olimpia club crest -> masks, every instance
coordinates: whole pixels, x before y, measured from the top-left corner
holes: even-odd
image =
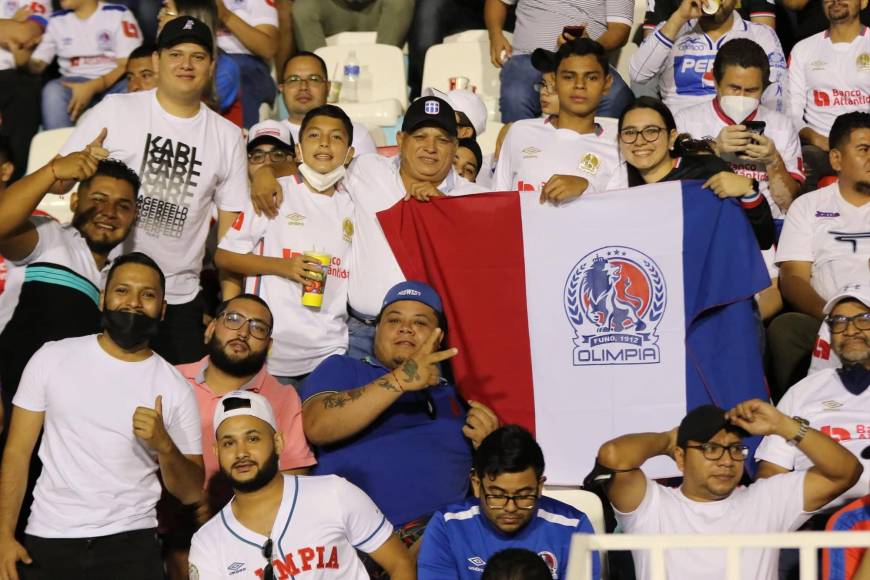
[[[666,308],[667,296],[665,281],[660,268],[649,256],[631,248],[619,246],[606,246],[590,252],[575,265],[566,282],[564,299],[567,317],[575,330],[573,360],[574,365],[653,364],[660,362],[657,329]]]

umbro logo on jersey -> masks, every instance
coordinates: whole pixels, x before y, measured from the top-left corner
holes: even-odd
[[[288,221],[288,225],[295,226],[304,226],[304,221],[307,217],[296,212],[294,212],[287,215]]]
[[[482,572],[486,564],[485,560],[478,556],[472,556],[466,560],[472,565],[468,567],[469,570],[478,572]]]
[[[830,410],[834,410],[842,407],[843,405],[844,404],[833,400],[823,401],[822,405],[825,409]]]
[[[816,71],[818,71],[825,70],[827,66],[827,62],[821,60],[817,60],[810,63],[811,70]]]
[[[245,564],[241,562],[235,562],[228,566],[227,569],[229,575],[233,575],[245,571]]]
[[[533,146],[531,146],[522,150],[523,157],[524,159],[533,158],[537,158],[542,151],[538,148]]]

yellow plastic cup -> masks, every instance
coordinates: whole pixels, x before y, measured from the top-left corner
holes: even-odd
[[[318,253],[313,251],[304,252],[305,256],[317,260],[321,267],[321,273],[315,278],[307,279],[302,290],[302,304],[307,307],[318,308],[322,307],[323,300],[329,267],[331,260],[331,255]]]

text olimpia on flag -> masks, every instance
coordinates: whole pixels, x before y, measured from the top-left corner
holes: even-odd
[[[549,484],[577,484],[591,470],[598,447],[606,440],[624,433],[667,430],[677,425],[688,409],[711,401],[725,408],[750,397],[766,397],[757,326],[752,309],[752,295],[771,284],[751,228],[736,200],[721,200],[697,182],[673,182],[587,196],[561,207],[539,204],[537,195],[508,192],[440,198],[428,203],[402,202],[377,215],[406,278],[428,281],[443,295],[451,345],[460,348],[452,368],[463,396],[492,406],[504,422],[516,422],[532,430],[545,451]],[[674,475],[674,466],[665,458],[647,463],[650,476]]]

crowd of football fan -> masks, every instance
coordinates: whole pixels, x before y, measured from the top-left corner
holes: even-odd
[[[625,434],[602,445],[586,485],[606,502],[606,532],[688,534],[868,529],[870,517],[870,284],[870,10],[865,0],[649,0],[644,21],[632,39],[633,0],[173,0],[162,1],[12,0],[0,7],[0,375],[3,454],[0,469],[0,579],[278,578],[564,579],[572,534],[597,532],[584,512],[544,495],[544,452],[526,428],[500,424],[496,409],[466,399],[451,381],[447,305],[431,285],[405,278],[376,214],[399,203],[426,203],[437,197],[513,190],[561,207],[589,195],[667,181],[700,179],[711,195],[738,200],[767,265],[772,284],[753,299],[772,401],[748,400],[730,409],[699,406],[668,432]],[[408,47],[409,104],[391,157],[339,105],[327,103],[331,85],[326,63],[315,53],[333,33],[375,30],[378,43]],[[485,155],[476,139],[487,129],[488,107],[472,89],[441,91],[421,86],[426,51],[452,33],[487,29],[491,64],[500,69],[501,130],[494,153]],[[725,578],[724,549],[667,551],[668,578]],[[739,578],[785,579],[796,572],[796,558],[768,549],[743,552]],[[826,578],[870,578],[870,556],[854,548],[826,551],[821,568]],[[650,557],[641,550],[632,557],[593,557],[593,577],[650,578]],[[52,161],[24,176],[30,144],[38,131],[76,127]],[[651,481],[641,469],[648,458],[670,456],[684,476],[678,481]],[[71,223],[62,224],[37,209],[45,197],[70,192]],[[625,80],[611,64],[622,46],[637,42]],[[279,99],[287,118],[261,120],[261,106]],[[751,434],[764,437],[753,455],[743,440]]]

